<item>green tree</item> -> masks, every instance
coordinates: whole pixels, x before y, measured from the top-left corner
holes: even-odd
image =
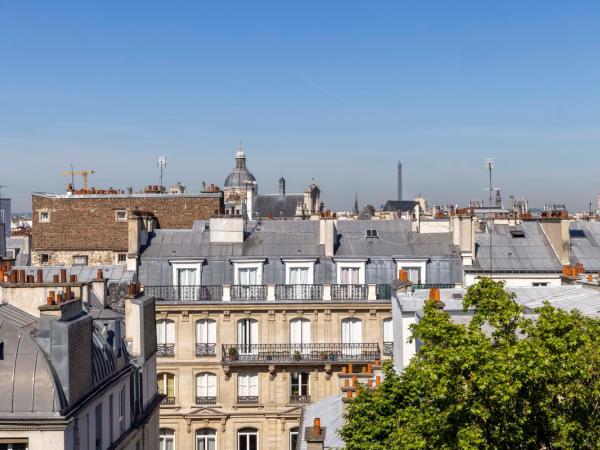
[[[385,379],[377,389],[362,389],[348,407],[342,435],[349,450],[432,449],[600,449],[600,321],[575,311],[569,312],[546,305],[530,314],[526,314],[500,282],[483,279],[468,289],[463,302],[465,309],[473,309],[472,319],[468,325],[454,323],[448,314],[432,301],[426,301],[422,320],[412,327],[413,337],[421,342],[419,352],[399,376],[389,364],[384,367]]]

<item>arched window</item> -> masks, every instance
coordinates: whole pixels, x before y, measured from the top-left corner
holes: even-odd
[[[158,356],[163,357],[170,356],[174,356],[175,352],[175,324],[172,320],[164,319],[160,319],[156,321],[157,333],[157,344]]]
[[[295,427],[290,429],[290,441],[289,446],[290,450],[299,450],[298,436],[299,436],[299,427]]]
[[[291,320],[290,319],[289,329],[290,343],[293,347],[297,346],[300,350],[303,344],[310,344],[311,340],[311,326],[310,320],[301,318],[296,318]]]
[[[362,351],[361,347],[362,339],[362,320],[355,318],[348,318],[343,320],[342,321],[342,337],[343,353],[349,355],[359,355]]]
[[[171,429],[167,428],[160,428],[159,433],[159,450],[175,450],[175,431]]]
[[[239,354],[251,354],[255,353],[259,350],[256,346],[259,342],[258,321],[254,319],[242,319],[238,321],[238,338]]]
[[[170,373],[158,373],[157,378],[158,392],[166,397],[163,400],[163,404],[171,405],[175,405],[175,390],[174,392],[175,385],[174,381],[175,379],[174,375]]]
[[[258,430],[250,428],[245,428],[238,431],[238,450],[258,450],[259,446],[259,435]]]
[[[201,319],[196,322],[196,356],[214,356],[216,353],[216,323],[214,320],[206,319]]]
[[[391,356],[393,351],[393,325],[392,318],[387,318],[383,320],[383,329],[384,355]]]
[[[211,429],[206,428],[202,429],[196,431],[196,450],[216,450],[216,439],[217,441],[216,431]]]
[[[217,379],[216,375],[212,373],[204,372],[196,375],[196,404],[216,404],[216,387]]]

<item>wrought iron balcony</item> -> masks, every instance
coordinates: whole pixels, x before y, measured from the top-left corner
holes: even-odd
[[[311,396],[309,395],[290,395],[290,403],[311,403]]]
[[[368,297],[368,285],[344,284],[332,284],[331,287],[331,294],[332,300],[366,300]]]
[[[173,357],[175,354],[175,344],[157,344],[157,356],[160,357]]]
[[[151,286],[145,286],[144,291],[146,294],[154,296],[158,302],[178,302],[213,301],[218,301],[222,300],[222,294],[223,290],[221,285],[207,286],[194,285],[176,286],[159,286],[153,285]]]
[[[433,284],[425,283],[414,283],[413,285],[413,289],[427,289],[434,288],[447,289],[452,288],[455,286],[452,284],[439,284],[431,283]]]
[[[216,354],[216,344],[212,343],[197,343],[196,346],[196,356],[215,356]]]
[[[275,296],[277,300],[323,300],[323,289],[322,285],[306,284],[293,284],[291,285],[276,285],[275,290]]]
[[[376,287],[376,298],[379,300],[388,300],[392,298],[392,290],[390,285],[388,284],[378,284]]]
[[[231,299],[234,301],[261,301],[267,299],[267,285],[231,285]]]
[[[171,397],[165,396],[167,397],[164,397],[161,403],[164,405],[175,405],[176,401],[175,397]]]
[[[383,355],[386,356],[393,356],[393,342],[384,342],[383,344],[384,346],[383,351]]]
[[[217,403],[216,398],[215,396],[197,396],[196,399],[196,404],[199,405],[213,405]]]
[[[258,402],[258,396],[238,396],[237,399],[237,403],[240,404],[257,404]]]
[[[270,364],[274,363],[291,364],[312,364],[319,363],[369,362],[380,358],[380,350],[377,343],[323,343],[319,344],[261,344],[239,345],[222,345],[222,362],[228,364]]]

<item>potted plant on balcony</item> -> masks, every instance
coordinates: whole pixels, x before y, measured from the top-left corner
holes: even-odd
[[[321,351],[320,354],[320,359],[324,361],[328,359],[327,358],[328,354],[324,351]]]
[[[301,351],[295,351],[293,354],[293,358],[296,362],[297,361],[301,360],[302,356],[300,352]]]
[[[237,360],[238,358],[238,351],[236,347],[230,347],[228,350],[228,356],[230,360]]]

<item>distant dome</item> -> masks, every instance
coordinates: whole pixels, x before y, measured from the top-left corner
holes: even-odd
[[[231,172],[226,178],[224,185],[225,188],[245,188],[248,181],[255,182],[256,180],[254,176],[246,167],[246,157],[241,147],[236,154],[235,158],[236,162],[235,168]]]

